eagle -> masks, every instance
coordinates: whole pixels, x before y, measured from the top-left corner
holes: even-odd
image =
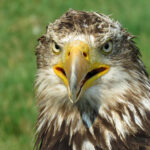
[[[35,149],[40,150],[146,150],[150,149],[150,82],[148,74],[142,61],[140,52],[133,40],[135,36],[131,34],[117,21],[115,21],[106,15],[95,12],[79,11],[70,9],[58,19],[48,25],[46,31],[38,40],[39,42],[36,48],[37,70],[35,85],[37,101],[38,112],[37,125],[36,123]]]

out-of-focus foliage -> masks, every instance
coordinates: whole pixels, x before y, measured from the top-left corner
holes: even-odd
[[[48,23],[52,22],[70,8],[81,10],[95,11],[109,15],[118,20],[132,33],[137,36],[136,42],[141,51],[146,66],[150,73],[150,51],[149,47],[150,41],[150,0],[124,0],[126,1],[118,0],[0,0],[0,149],[3,150],[28,150],[33,149],[36,118],[37,116],[36,101],[34,97],[34,88],[33,88],[36,69],[36,62],[34,52],[37,43],[36,39],[42,35],[45,31],[45,28]]]

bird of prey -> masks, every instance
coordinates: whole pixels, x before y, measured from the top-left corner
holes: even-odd
[[[53,23],[48,24],[46,33],[39,39],[39,43],[36,49],[37,64],[36,89],[39,111],[37,125],[35,148],[41,150],[146,150],[150,149],[150,83],[149,78],[143,63],[140,58],[140,53],[133,39],[134,37],[123,28],[118,21],[115,21],[108,16],[94,12],[78,11],[70,9],[63,15]]]

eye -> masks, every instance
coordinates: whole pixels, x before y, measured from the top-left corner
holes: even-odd
[[[61,48],[60,47],[57,43],[53,42],[52,45],[52,49],[55,54],[59,54],[61,52]]]
[[[112,41],[111,40],[107,42],[103,45],[101,50],[105,53],[104,54],[110,53],[112,51],[113,45]]]

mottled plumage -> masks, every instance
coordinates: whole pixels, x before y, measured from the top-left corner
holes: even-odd
[[[119,23],[102,14],[99,14],[95,12],[86,12],[70,10],[53,23],[48,25],[46,33],[39,40],[39,44],[36,49],[37,63],[36,90],[38,101],[39,112],[37,124],[37,137],[35,147],[36,149],[45,150],[142,150],[150,148],[150,82],[143,63],[140,58],[140,53],[133,40],[133,36],[126,31]],[[75,70],[78,63],[76,56],[71,53],[75,47],[80,49],[81,45],[86,47],[87,52],[83,52],[83,57],[78,53],[79,56],[82,60],[80,66],[77,66],[77,74],[70,74]],[[91,70],[85,75],[81,72],[85,72],[86,64],[98,64],[102,67]],[[69,59],[74,58],[76,59],[74,68],[69,72],[67,67]],[[103,51],[103,49],[108,50],[108,44],[103,48],[104,44],[110,41],[112,48],[110,52]],[[80,72],[81,82],[78,78],[78,72]],[[55,66],[58,63],[63,65],[63,67]],[[89,84],[88,81],[93,84],[86,87],[86,83]],[[73,85],[80,85],[80,90]],[[73,95],[78,91],[78,94]],[[67,53],[68,48],[70,51]],[[55,43],[55,49],[53,46]],[[97,77],[96,79],[91,77]],[[75,41],[79,42],[72,43]]]

